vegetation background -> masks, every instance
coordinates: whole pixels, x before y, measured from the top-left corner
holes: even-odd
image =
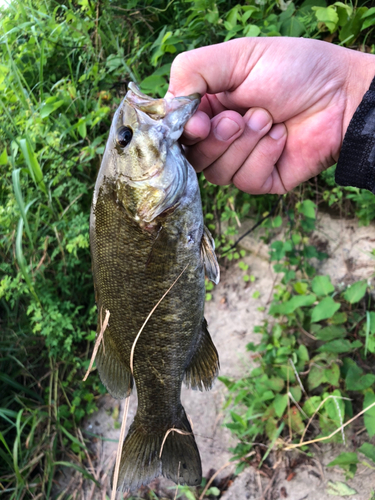
[[[96,329],[96,315],[89,248],[89,213],[92,193],[112,116],[130,81],[139,82],[143,91],[160,97],[166,92],[171,62],[178,53],[201,46],[247,36],[288,36],[317,38],[375,54],[374,38],[375,8],[367,1],[347,2],[319,0],[248,0],[243,2],[204,0],[79,0],[66,2],[51,0],[15,0],[0,9],[0,379],[0,496],[13,499],[52,498],[54,478],[62,466],[72,467],[88,480],[95,480],[87,469],[87,435],[79,430],[83,418],[95,411],[97,398],[106,391],[94,371],[86,382],[81,382],[88,365]],[[285,382],[306,415],[294,411],[293,431],[298,439],[305,430],[307,418],[317,413],[322,437],[326,436],[361,408],[374,403],[375,315],[368,282],[360,282],[346,291],[336,291],[328,277],[315,277],[312,258],[325,258],[307,238],[314,228],[317,207],[347,216],[357,215],[359,224],[368,224],[375,218],[375,196],[363,190],[335,187],[332,169],[286,196],[275,209],[276,196],[249,196],[231,187],[215,187],[200,177],[203,205],[209,227],[214,232],[219,252],[241,263],[241,253],[229,249],[236,231],[236,219],[248,217],[258,218],[274,208],[274,216],[263,224],[269,228],[286,225],[288,238],[272,243],[271,259],[283,277],[270,310],[271,322],[258,327],[264,341],[249,349],[267,353],[257,371],[236,382],[224,380],[232,396],[229,428],[239,437],[234,457],[243,458],[249,451],[249,435],[273,443],[284,435],[291,410]],[[340,462],[349,475],[355,473],[358,458],[356,453]],[[305,347],[298,325],[311,332],[320,343]],[[369,438],[375,434],[374,412],[365,422]],[[370,442],[362,452],[375,461],[375,447]],[[301,376],[309,392],[302,395],[295,378]],[[340,398],[350,393],[353,404]],[[254,422],[252,416],[258,413],[265,417]],[[58,498],[74,498],[69,491]]]

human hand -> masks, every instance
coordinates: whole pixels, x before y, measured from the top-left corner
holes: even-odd
[[[349,122],[375,74],[375,57],[317,40],[286,38],[244,38],[183,53],[176,57],[172,65],[169,93],[176,96],[199,92],[203,97],[199,109],[186,125],[182,141],[186,146],[187,157],[198,172],[204,170],[206,178],[212,183],[223,185],[233,182],[239,189],[252,194],[273,193],[282,194],[319,173],[337,161],[343,138]]]

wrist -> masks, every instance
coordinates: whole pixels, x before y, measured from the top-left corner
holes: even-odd
[[[343,118],[342,129],[342,140],[344,137],[350,122],[356,110],[360,104],[365,94],[369,89],[371,83],[375,76],[375,55],[362,53],[357,51],[348,50],[348,73],[346,87],[346,104]]]

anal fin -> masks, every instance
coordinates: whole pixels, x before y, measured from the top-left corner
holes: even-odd
[[[131,392],[133,384],[133,378],[130,371],[130,368],[123,363],[120,358],[117,350],[111,337],[108,335],[106,330],[103,336],[103,340],[98,350],[96,357],[96,365],[102,382],[107,389],[111,396],[117,399],[123,399],[129,396]]]
[[[209,391],[219,371],[219,361],[218,354],[207,328],[207,323],[205,319],[203,319],[200,332],[195,346],[195,350],[192,358],[185,372],[185,382],[188,387],[201,390],[205,389]]]

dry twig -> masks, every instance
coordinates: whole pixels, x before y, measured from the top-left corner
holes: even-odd
[[[125,401],[125,405],[121,428],[120,433],[119,442],[117,450],[115,468],[114,470],[113,481],[111,496],[111,500],[116,500],[117,487],[119,471],[122,449],[125,433],[126,423],[129,405],[129,397],[127,397]]]
[[[101,324],[101,329],[99,334],[96,340],[93,352],[88,369],[82,381],[86,381],[90,372],[96,357],[97,352],[99,348],[101,342],[103,338],[104,333],[108,325],[110,314],[109,310],[107,309],[106,308],[106,313],[104,321],[102,325]],[[101,321],[101,310],[100,312],[100,323]],[[104,342],[103,344],[103,351],[104,349]]]

